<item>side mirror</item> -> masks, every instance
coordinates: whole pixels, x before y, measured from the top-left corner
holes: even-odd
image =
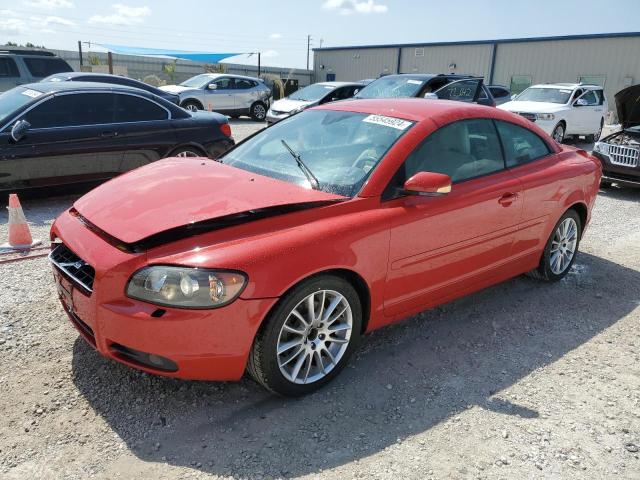
[[[574,104],[574,106],[579,107],[583,106],[587,106],[588,104],[587,100],[582,98],[579,98]]]
[[[418,172],[406,181],[403,188],[405,193],[412,195],[434,196],[448,193],[451,191],[452,185],[451,178],[445,174],[430,172]]]
[[[13,126],[10,133],[12,138],[15,142],[19,142],[24,137],[31,126],[31,124],[25,120],[18,120]]]
[[[217,88],[217,84],[213,83],[209,84],[207,88],[210,90],[216,90]]]
[[[424,94],[424,98],[427,99],[435,99],[435,100],[439,99],[438,95],[436,93],[430,92],[428,92]]]

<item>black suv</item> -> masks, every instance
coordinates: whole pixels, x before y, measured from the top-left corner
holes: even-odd
[[[69,64],[64,60],[47,51],[31,50],[2,50],[0,47],[0,92],[7,91],[17,86],[24,84],[37,82],[53,74],[73,71]]]
[[[355,95],[356,99],[416,97],[421,98],[435,98],[476,103],[489,106],[495,106],[495,101],[489,90],[484,84],[482,78],[468,75],[452,74],[398,74],[384,76],[370,83]]]
[[[95,183],[156,160],[170,156],[197,156],[217,158],[234,144],[227,117],[211,112],[189,112],[159,97],[135,88],[96,83],[70,82],[48,82],[20,86],[0,95],[0,192],[82,183]]]

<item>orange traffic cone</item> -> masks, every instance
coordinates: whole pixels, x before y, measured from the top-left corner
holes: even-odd
[[[33,240],[21,206],[17,194],[9,194],[8,218],[9,242],[2,245],[0,245],[0,249],[20,250],[29,249],[41,243],[40,240]]]

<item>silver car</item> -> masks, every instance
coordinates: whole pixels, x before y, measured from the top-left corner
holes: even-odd
[[[199,74],[178,85],[171,85],[159,87],[163,90],[179,95],[180,101],[180,106],[190,111],[203,110],[213,111],[225,114],[235,118],[245,114],[258,121],[265,120],[271,94],[271,90],[267,87],[261,79],[244,76],[224,74]]]

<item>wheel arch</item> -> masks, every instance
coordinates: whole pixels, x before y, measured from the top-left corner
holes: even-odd
[[[588,218],[588,208],[586,204],[582,202],[576,202],[571,205],[567,210],[575,210],[578,215],[580,219],[581,223],[580,227],[582,228],[580,233],[582,238]]]
[[[164,158],[174,156],[176,152],[182,149],[189,148],[199,151],[204,157],[208,157],[207,151],[203,146],[198,144],[194,142],[185,142],[187,143],[182,143],[170,149],[165,156]]]
[[[191,102],[196,103],[202,110],[204,109],[204,105],[203,104],[198,98],[192,97],[188,97],[180,101],[180,106],[183,107],[186,103]]]
[[[361,333],[367,332],[371,310],[371,294],[369,286],[362,276],[353,270],[345,268],[330,268],[323,270],[317,271],[303,278],[299,279],[288,287],[279,297],[279,299],[271,308],[263,320],[261,327],[264,325],[266,320],[280,303],[288,294],[292,290],[302,283],[323,275],[332,275],[343,279],[353,286],[360,300],[362,311],[362,322]]]

